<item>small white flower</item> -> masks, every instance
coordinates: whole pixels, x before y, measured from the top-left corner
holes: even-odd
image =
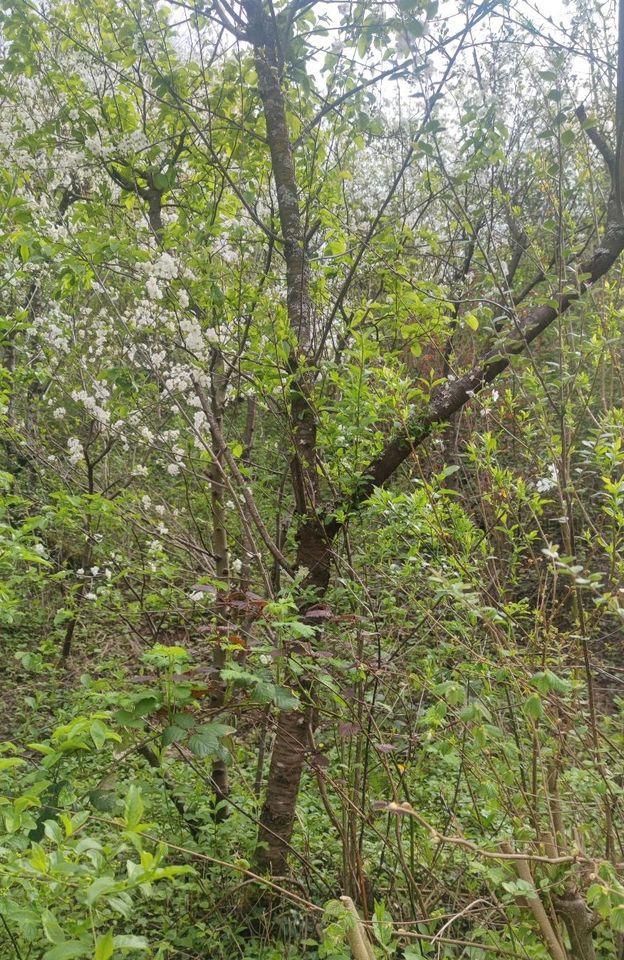
[[[554,544],[550,544],[547,548],[542,549],[543,555],[549,559],[559,559],[559,546]]]
[[[95,565],[90,568],[90,571],[93,577],[98,575],[100,571],[100,567],[96,565]]]
[[[233,560],[231,564],[231,569],[233,573],[237,575],[241,573],[242,567],[242,560],[238,559]]]
[[[169,475],[175,476],[179,474],[180,468],[179,464],[175,463],[170,463],[167,467],[167,471]]]
[[[63,418],[67,412],[63,406],[58,406],[53,412],[53,418],[58,420]]]
[[[80,567],[82,568],[78,568],[76,572],[77,576],[84,576],[84,572],[85,574],[84,568]]]
[[[536,490],[541,493],[545,493],[550,491],[556,487],[558,482],[558,476],[556,466],[552,463],[548,469],[548,475],[539,479],[536,483]]]
[[[97,594],[93,592],[89,592],[85,594],[85,599],[90,600],[92,601],[97,599]]]

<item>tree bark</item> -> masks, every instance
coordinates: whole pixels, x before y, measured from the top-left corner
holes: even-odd
[[[569,937],[571,956],[576,960],[595,960],[596,956],[592,933],[595,923],[595,919],[582,896],[574,890],[565,895],[555,898],[555,908],[558,915],[563,921]]]

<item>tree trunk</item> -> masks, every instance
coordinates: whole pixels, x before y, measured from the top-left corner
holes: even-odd
[[[563,921],[570,940],[570,952],[574,960],[595,960],[596,956],[592,933],[595,923],[595,919],[581,895],[575,892],[571,892],[555,899],[555,908],[558,915]]]
[[[309,742],[309,734],[314,725],[313,680],[298,678],[305,705],[301,711],[282,711],[279,715],[269,771],[265,801],[260,819],[256,857],[258,867],[276,874],[285,873],[296,811],[296,805]],[[303,586],[313,587],[315,597],[319,599],[326,593],[330,578],[331,544],[321,523],[317,520],[304,522],[298,533],[297,562],[309,571]]]
[[[243,0],[249,23],[248,34],[253,46],[260,98],[262,102],[277,196],[283,251],[286,264],[287,310],[290,327],[297,341],[287,363],[292,378],[289,417],[294,452],[291,467],[298,544],[296,565],[309,570],[303,585],[307,597],[311,587],[316,598],[323,596],[329,583],[330,545],[325,529],[317,514],[318,486],[316,455],[316,419],[312,397],[314,381],[311,369],[305,369],[314,351],[311,304],[309,290],[309,266],[285,102],[281,79],[283,63],[276,23],[261,0]],[[305,758],[309,730],[313,719],[312,681],[301,683],[305,701],[303,711],[284,711],[280,714],[270,764],[265,803],[261,814],[256,859],[260,867],[276,873],[284,872],[294,823],[296,804]],[[305,617],[305,604],[300,611]]]

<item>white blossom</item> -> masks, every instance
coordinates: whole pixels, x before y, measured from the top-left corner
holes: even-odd
[[[71,465],[75,465],[83,459],[83,449],[81,441],[77,438],[72,438],[70,437],[67,442],[67,446],[69,451],[69,456],[68,458]]]
[[[540,493],[545,493],[550,491],[556,487],[558,482],[558,476],[556,467],[554,464],[550,464],[548,468],[548,472],[546,476],[537,480],[536,485],[536,490]]]
[[[150,300],[161,300],[163,297],[163,292],[156,278],[154,277],[149,277],[146,283],[146,291]]]

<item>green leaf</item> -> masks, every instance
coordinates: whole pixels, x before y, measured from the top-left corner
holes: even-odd
[[[163,746],[167,746],[181,739],[185,734],[185,730],[174,724],[166,727],[163,731],[161,738],[161,742]]]
[[[86,894],[86,903],[89,905],[93,905],[100,895],[109,892],[116,887],[116,882],[113,877],[105,876],[96,879],[88,888]]]
[[[22,759],[17,757],[8,757],[4,758],[0,758],[0,771],[18,766],[23,764],[26,762]]]
[[[537,673],[532,677],[531,682],[542,694],[546,694],[552,691],[561,694],[569,692],[571,686],[569,681],[559,677],[552,671],[548,669]]]
[[[95,719],[90,727],[90,735],[97,750],[100,750],[106,741],[108,732],[104,723],[100,720]]]
[[[100,935],[97,940],[95,949],[94,960],[109,960],[113,953],[114,947],[113,935],[112,930],[108,930],[105,934]]]
[[[434,694],[444,697],[450,705],[458,705],[463,703],[465,699],[465,693],[464,688],[454,681],[446,681],[436,685],[433,689]]]
[[[502,885],[505,890],[515,896],[529,897],[534,899],[536,895],[535,886],[527,881],[520,879],[516,879],[516,880],[504,882]]]
[[[189,738],[188,745],[189,749],[199,757],[213,757],[218,756],[224,758],[228,754],[219,739],[234,732],[234,728],[220,723],[216,723],[203,724],[193,736]]]
[[[118,935],[114,937],[114,947],[117,949],[140,950],[147,950],[149,946],[147,939],[141,936],[127,935]]]
[[[533,693],[525,701],[523,707],[526,716],[534,720],[540,720],[543,716],[543,708],[541,699],[538,694]]]
[[[63,842],[64,838],[63,832],[57,821],[52,819],[47,819],[44,824],[44,830],[45,836],[55,844],[59,845]]]
[[[41,921],[43,925],[43,931],[47,939],[52,943],[62,943],[65,939],[65,935],[61,929],[58,921],[51,910],[44,910],[41,916]]]
[[[126,799],[124,817],[125,825],[132,831],[141,821],[144,809],[144,805],[140,789],[134,784],[130,786]]]
[[[619,904],[613,908],[610,917],[611,924],[614,930],[618,932],[624,932],[624,904]]]
[[[20,928],[22,935],[29,941],[37,939],[40,935],[40,912],[31,909],[18,907],[15,903],[11,901],[10,906],[7,910],[11,918]]]
[[[276,707],[281,710],[298,710],[301,706],[301,702],[288,688],[277,685],[272,685],[272,700]]]
[[[88,953],[89,949],[89,945],[81,941],[74,940],[70,941],[66,941],[48,950],[43,956],[43,960],[71,960],[71,958],[82,957]]]
[[[196,719],[191,713],[176,713],[172,719],[172,723],[177,726],[186,730],[191,729],[195,725]]]
[[[30,862],[35,869],[36,870],[42,873],[47,873],[49,864],[48,863],[48,857],[45,851],[38,842],[33,842],[31,848]]]
[[[205,737],[200,734],[195,734],[188,739],[188,748],[197,756],[201,758],[211,757],[215,756],[219,745],[213,739]]]

